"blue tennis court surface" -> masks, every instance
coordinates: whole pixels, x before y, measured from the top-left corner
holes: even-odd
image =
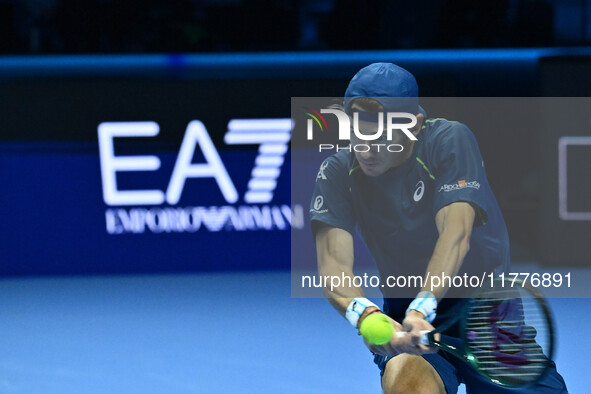
[[[272,272],[268,273],[244,273],[46,278],[17,278],[0,280],[0,392],[33,394],[106,393],[380,393],[379,375],[370,355],[352,328],[322,299],[290,299],[290,272]],[[591,325],[591,299],[552,299],[551,304],[558,327],[557,365],[572,393],[589,393],[586,377],[588,342],[580,342],[581,332]]]

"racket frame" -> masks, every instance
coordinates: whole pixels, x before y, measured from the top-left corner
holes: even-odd
[[[536,299],[544,314],[545,319],[548,324],[548,328],[549,343],[546,355],[548,359],[544,369],[536,379],[526,384],[512,384],[505,381],[499,380],[487,374],[481,367],[475,355],[465,346],[463,350],[435,339],[435,334],[444,332],[459,321],[460,338],[465,344],[467,336],[466,323],[469,311],[474,302],[473,298],[468,300],[465,304],[461,306],[461,310],[456,317],[447,321],[434,330],[426,333],[429,345],[444,351],[466,362],[476,370],[479,374],[495,384],[507,387],[526,387],[535,384],[543,376],[550,365],[553,358],[554,348],[554,340],[555,330],[550,309],[545,299],[539,291],[526,283],[519,279],[515,280],[509,278],[499,279],[496,282],[495,286],[503,286],[502,281],[509,288],[515,288],[518,286],[522,286]]]

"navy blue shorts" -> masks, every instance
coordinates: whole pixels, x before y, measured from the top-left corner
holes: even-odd
[[[467,394],[502,394],[519,393],[524,394],[528,393],[545,394],[568,394],[565,382],[561,375],[557,372],[555,364],[553,362],[544,375],[535,385],[521,388],[508,388],[497,385],[482,376],[468,364],[445,352],[441,351],[435,354],[429,354],[421,356],[433,366],[441,378],[448,394],[457,393],[458,388],[461,383],[465,384]],[[380,370],[380,376],[382,376],[387,362],[395,356],[390,356],[386,357],[378,355],[374,355],[374,361],[378,366]],[[460,339],[445,336],[445,342],[460,348],[463,345]]]

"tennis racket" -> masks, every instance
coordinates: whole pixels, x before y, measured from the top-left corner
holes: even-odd
[[[554,330],[550,311],[542,295],[534,288],[519,280],[505,279],[496,280],[485,288],[480,288],[465,305],[460,314],[434,330],[423,332],[421,342],[427,345],[436,347],[465,361],[481,374],[495,384],[511,387],[518,387],[532,384],[540,379],[552,361],[554,345]],[[443,336],[440,342],[434,338],[434,334],[443,332],[457,322],[460,323],[460,338],[465,346],[462,350],[444,342]],[[407,332],[397,332],[396,336],[405,336]]]

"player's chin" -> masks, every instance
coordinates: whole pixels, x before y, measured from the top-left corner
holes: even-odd
[[[378,176],[384,173],[384,171],[381,167],[381,166],[374,165],[368,166],[361,165],[361,168],[365,175],[370,176]]]

